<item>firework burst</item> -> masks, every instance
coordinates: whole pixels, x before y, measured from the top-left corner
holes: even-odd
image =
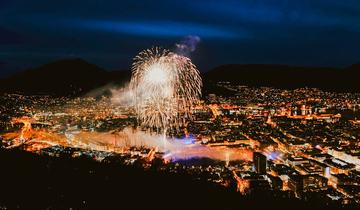
[[[130,84],[135,100],[135,111],[142,126],[155,129],[159,132],[161,131],[165,132],[170,128],[178,128],[184,124],[186,120],[191,117],[191,109],[199,100],[201,93],[202,81],[198,70],[189,58],[171,52],[160,48],[151,48],[141,52],[134,58],[134,62],[132,68],[132,76]]]

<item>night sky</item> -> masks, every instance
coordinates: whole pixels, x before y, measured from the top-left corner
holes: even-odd
[[[287,64],[301,66],[323,66],[344,67],[360,61],[360,0],[354,0],[198,0],[159,1],[123,0],[63,0],[59,1],[45,0],[0,0],[0,77],[12,74],[17,71],[36,66],[52,61],[65,58],[79,57],[110,70],[129,69],[133,57],[141,50],[153,46],[161,46],[172,49],[187,36],[199,37],[200,41],[191,57],[201,71],[206,71],[219,65],[230,63],[266,63]]]

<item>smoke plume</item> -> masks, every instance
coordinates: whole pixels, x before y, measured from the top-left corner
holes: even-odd
[[[188,57],[189,57],[191,53],[195,51],[197,46],[201,40],[199,36],[189,35],[190,36],[186,36],[180,43],[176,43],[175,45],[176,49],[175,48],[175,53]]]

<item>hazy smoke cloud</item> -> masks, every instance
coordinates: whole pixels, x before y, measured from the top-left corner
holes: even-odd
[[[128,106],[130,107],[134,105],[134,99],[135,99],[131,89],[128,84],[124,87],[120,88],[114,88],[110,89],[111,95],[111,100],[112,104],[122,106]]]
[[[198,44],[201,40],[199,36],[189,35],[190,36],[186,36],[180,43],[176,43],[175,46],[176,47],[175,52],[178,54],[189,57],[191,53],[195,51]]]
[[[165,138],[159,134],[146,132],[138,129],[126,128],[124,130],[115,133],[111,132],[82,132],[75,134],[72,142],[76,142],[80,146],[100,146],[112,148],[113,146],[118,147],[130,147],[134,146],[138,147],[157,148],[158,150],[167,153],[164,157],[166,159],[171,160],[187,159],[197,157],[205,157],[220,160],[226,160],[227,156],[231,160],[239,160],[252,161],[252,151],[245,148],[210,147],[198,144],[186,144],[187,139]]]

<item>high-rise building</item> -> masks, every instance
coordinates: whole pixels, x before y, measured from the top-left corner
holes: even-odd
[[[254,169],[256,173],[261,174],[266,174],[267,160],[266,156],[258,152],[254,152],[253,155],[253,159]]]

